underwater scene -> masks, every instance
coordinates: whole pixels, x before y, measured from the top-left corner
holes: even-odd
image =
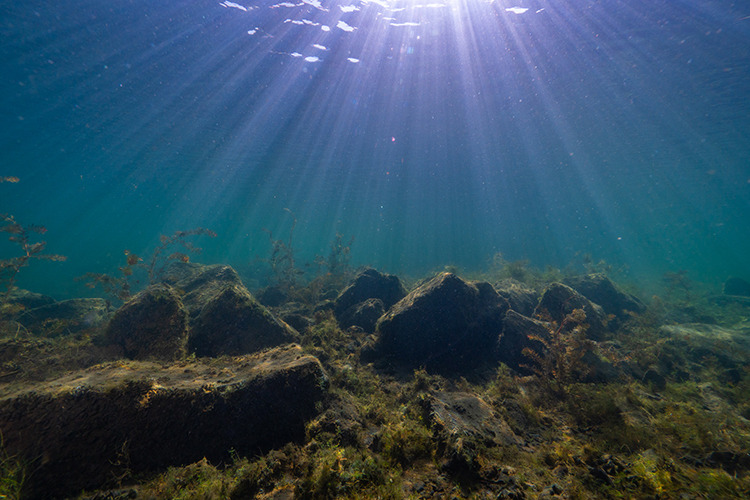
[[[0,499],[326,499],[749,498],[750,485],[750,4],[725,0],[169,0],[0,2]]]

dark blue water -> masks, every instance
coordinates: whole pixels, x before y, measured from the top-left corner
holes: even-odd
[[[498,251],[509,260],[529,259],[533,265],[562,267],[586,254],[624,268],[634,280],[658,281],[664,272],[686,270],[692,279],[719,284],[729,275],[750,276],[750,5],[743,2],[691,0],[513,1],[455,0],[275,2],[161,1],[31,1],[0,4],[0,176],[19,176],[19,183],[0,183],[0,212],[12,213],[20,222],[46,225],[49,251],[69,256],[65,263],[39,262],[22,271],[21,285],[48,293],[75,294],[82,290],[72,279],[85,272],[112,272],[123,263],[123,249],[147,254],[161,235],[202,226],[214,230],[219,237],[195,240],[205,250],[198,260],[243,266],[270,253],[269,230],[277,237],[286,237],[296,216],[294,244],[300,263],[326,253],[337,232],[353,238],[352,262],[412,276],[447,264],[482,270]],[[11,255],[14,249],[2,242],[0,258]]]

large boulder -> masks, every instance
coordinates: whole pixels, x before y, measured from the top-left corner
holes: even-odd
[[[398,277],[393,275],[383,274],[372,268],[363,271],[341,292],[334,302],[334,313],[341,326],[345,328],[354,325],[359,326],[369,332],[374,331],[374,324],[371,320],[373,307],[377,307],[373,301],[363,307],[359,305],[370,299],[376,299],[380,301],[383,311],[387,310],[405,296],[406,292]]]
[[[544,292],[534,312],[534,316],[545,321],[553,321],[560,325],[566,317],[576,309],[582,309],[586,316],[585,323],[588,327],[586,333],[588,337],[594,340],[601,340],[607,332],[606,326],[607,318],[605,313],[601,306],[595,304],[575,290],[568,286],[561,283],[552,283]]]
[[[159,363],[131,361],[100,364],[57,380],[27,387],[18,392],[0,394],[0,429],[4,442],[4,452],[28,465],[29,476],[24,484],[23,498],[43,499],[75,496],[82,490],[116,486],[118,479],[130,474],[151,474],[173,466],[188,464],[206,458],[214,463],[230,460],[230,449],[243,456],[262,453],[291,441],[304,440],[306,422],[314,416],[327,387],[327,378],[318,360],[303,353],[298,345],[290,345],[261,353],[206,362],[199,360],[166,367]]]
[[[136,295],[115,312],[107,328],[106,337],[109,343],[119,345],[123,350],[125,356],[132,359],[151,359],[174,360],[185,356],[188,337],[188,313],[176,291],[170,285],[152,285]]]
[[[402,364],[413,366],[422,366],[442,371],[449,371],[474,367],[481,362],[491,359],[497,339],[502,330],[502,321],[509,307],[507,301],[497,293],[491,285],[485,282],[469,283],[450,272],[441,274],[414,290],[396,304],[378,320],[377,327],[379,335],[375,348],[376,353],[386,356]]]
[[[169,267],[164,282],[169,284],[181,292],[183,302],[190,314],[191,318],[197,317],[205,305],[228,286],[244,287],[240,277],[232,267],[225,265],[204,265],[180,262],[174,263]]]
[[[282,320],[278,319],[256,300],[243,285],[229,284],[218,290],[205,302],[198,315],[191,323],[189,350],[199,356],[217,356],[223,354],[240,354],[253,352],[264,348],[297,341],[300,335]]]
[[[634,295],[621,291],[606,275],[599,273],[565,279],[565,284],[571,287],[591,301],[601,306],[606,314],[614,316],[613,320],[609,326],[616,327],[623,321],[627,320],[632,313],[643,313],[646,309],[646,305]]]
[[[173,263],[167,271],[165,280],[182,293],[181,299],[189,315],[189,334],[188,351],[200,356],[233,355],[251,353],[265,348],[298,341],[299,335],[296,330],[278,318],[256,300],[254,296],[246,289],[237,273],[232,267],[224,265],[203,265],[187,263]]]

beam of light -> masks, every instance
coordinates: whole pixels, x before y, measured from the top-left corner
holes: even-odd
[[[268,252],[267,228],[280,237],[292,227],[287,207],[298,219],[296,240],[303,259],[324,252],[337,232],[355,236],[354,254],[361,262],[414,273],[450,262],[477,268],[494,252],[560,266],[582,251],[643,267],[699,265],[716,273],[723,266],[705,263],[716,254],[736,266],[749,242],[738,235],[748,181],[741,159],[747,156],[747,57],[748,24],[740,7],[719,2],[440,0],[307,0],[174,2],[163,6],[139,0],[127,5],[80,4],[76,9],[45,9],[41,2],[14,5],[4,32],[6,70],[3,162],[28,165],[25,181],[36,187],[35,204],[27,191],[11,199],[18,211],[28,210],[49,226],[45,214],[50,206],[63,207],[54,214],[78,243],[94,252],[105,245],[115,254],[135,236],[144,248],[160,234],[197,226],[211,227],[221,235],[205,259],[239,261]],[[713,235],[717,244],[694,244]]]

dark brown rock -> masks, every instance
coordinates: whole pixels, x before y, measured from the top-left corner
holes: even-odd
[[[535,308],[539,301],[539,293],[513,280],[506,280],[495,285],[497,292],[509,302],[510,309],[524,316],[532,316]]]
[[[595,304],[575,290],[568,286],[561,283],[552,283],[545,291],[535,311],[533,316],[546,320],[556,321],[559,325],[566,316],[576,309],[583,309],[586,316],[585,322],[588,326],[586,333],[589,338],[600,341],[607,332],[605,325],[607,318],[601,306]]]
[[[601,306],[606,314],[615,316],[616,321],[610,322],[610,327],[616,327],[623,321],[628,319],[632,313],[643,313],[646,309],[645,304],[635,296],[619,290],[613,282],[605,274],[591,274],[564,280],[565,284],[571,287],[591,301]]]
[[[153,285],[135,296],[116,311],[107,328],[106,337],[109,342],[121,346],[126,357],[133,359],[152,359],[173,360],[185,357],[188,334],[188,314],[177,292],[169,285]]]
[[[502,330],[502,321],[509,306],[506,300],[497,294],[489,283],[468,283],[452,273],[442,273],[407,295],[378,320],[377,327],[379,334],[376,351],[400,363],[415,366],[423,366],[442,371],[470,369],[492,358],[497,340]]]
[[[204,457],[213,462],[229,460],[229,449],[246,456],[261,453],[290,441],[302,441],[306,422],[316,414],[316,405],[323,396],[328,381],[317,358],[303,354],[299,346],[290,345],[257,354],[218,360],[185,362],[167,367],[157,363],[132,361],[101,364],[54,381],[28,387],[19,392],[0,394],[0,425],[6,453],[26,463],[31,474],[24,486],[24,498],[49,498],[74,496],[82,490],[112,486],[126,474],[153,473],[174,466],[196,462]]]
[[[392,306],[406,295],[406,292],[397,276],[380,273],[374,269],[366,269],[357,276],[350,285],[344,289],[335,301],[334,306],[334,311],[337,318],[341,318],[346,312],[350,308],[368,299],[381,299],[385,311]]]
[[[385,308],[383,302],[379,299],[368,299],[349,308],[343,313],[339,319],[339,323],[342,328],[347,328],[351,326],[359,326],[366,332],[371,333],[375,331],[375,327],[378,320],[385,312]]]
[[[241,284],[228,284],[219,290],[212,290],[214,294],[204,304],[199,314],[191,323],[189,350],[199,356],[215,356],[223,354],[241,354],[254,352],[264,348],[297,341],[299,336],[297,332],[286,323],[278,319],[259,303],[254,298]]]
[[[224,265],[204,265],[185,263],[176,263],[169,268],[167,278],[165,282],[170,284],[182,293],[182,299],[192,318],[197,317],[205,305],[228,286],[244,287],[239,276],[232,267]]]
[[[297,341],[299,336],[296,330],[278,318],[256,300],[243,284],[238,274],[230,266],[222,265],[205,266],[196,264],[175,263],[167,271],[167,281],[183,293],[182,300],[190,316],[188,350],[199,356],[217,356],[227,354],[233,355],[250,353],[266,348]]]

